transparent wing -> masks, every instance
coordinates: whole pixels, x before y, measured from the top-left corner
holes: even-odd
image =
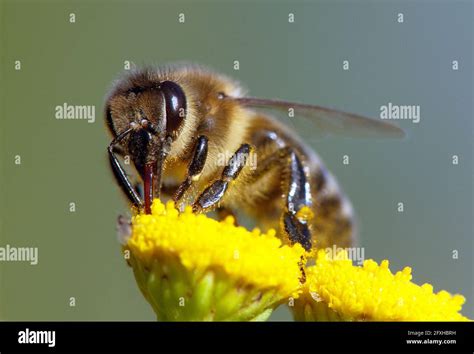
[[[401,138],[405,135],[403,130],[394,124],[384,121],[368,118],[358,115],[318,106],[271,99],[263,99],[250,97],[234,98],[227,97],[226,99],[231,99],[236,101],[245,106],[256,108],[275,110],[283,112],[291,119],[295,119],[299,116],[305,117],[310,120],[316,129],[315,135],[320,136],[331,134],[355,137],[364,137]],[[295,114],[293,118],[291,114]]]

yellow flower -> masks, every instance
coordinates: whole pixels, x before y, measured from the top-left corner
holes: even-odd
[[[291,246],[283,245],[272,230],[264,234],[257,229],[251,232],[242,227],[235,226],[232,216],[221,222],[202,215],[194,215],[189,207],[182,213],[178,212],[170,201],[166,206],[156,199],[150,215],[142,214],[135,215],[132,219],[132,234],[124,247],[124,251],[130,251],[129,263],[132,267],[139,287],[160,320],[266,320],[274,308],[287,299],[298,295],[302,273],[304,250],[300,245]]]
[[[419,286],[411,282],[411,269],[407,267],[393,275],[389,269],[389,263],[386,259],[379,266],[374,260],[366,260],[362,267],[354,266],[345,252],[338,254],[333,260],[323,249],[317,252],[315,265],[307,268],[306,272],[308,280],[304,287],[304,295],[297,299],[293,311],[296,320],[315,321],[443,321],[464,321],[468,319],[459,313],[465,300],[462,295],[452,295],[445,291],[434,293],[432,285],[426,284]]]
[[[159,320],[190,320],[233,321],[266,320],[277,306],[290,299],[295,320],[304,321],[460,321],[469,320],[459,312],[465,300],[462,295],[452,295],[445,291],[434,293],[432,285],[426,284],[419,286],[411,282],[411,269],[407,267],[393,275],[389,269],[387,260],[378,265],[374,260],[366,260],[362,266],[354,266],[345,252],[338,253],[333,259],[323,249],[308,255],[299,244],[293,246],[283,245],[273,229],[263,234],[257,229],[250,231],[234,225],[232,216],[220,222],[203,215],[193,214],[190,207],[180,214],[171,202],[166,205],[157,200],[153,203],[151,215],[137,214],[132,219],[132,230],[123,250],[129,253],[128,262],[132,267],[140,290],[155,312]],[[302,210],[300,218],[312,218],[311,210]],[[304,268],[307,258],[315,258],[315,264]]]

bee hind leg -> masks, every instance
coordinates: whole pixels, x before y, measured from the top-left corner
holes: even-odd
[[[285,149],[286,161],[285,168],[287,168],[287,172],[285,177],[283,186],[285,202],[285,210],[281,218],[281,228],[287,235],[291,243],[300,243],[305,250],[309,251],[312,247],[311,234],[307,221],[308,216],[304,214],[303,207],[311,208],[311,194],[309,182],[302,162],[299,156],[291,149]]]

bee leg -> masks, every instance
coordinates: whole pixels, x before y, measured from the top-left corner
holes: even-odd
[[[138,182],[135,182],[134,184],[134,188],[136,192],[140,197],[142,200],[144,197],[144,192],[142,183]]]
[[[114,150],[114,148],[130,131],[128,130],[118,135],[109,145],[108,150],[109,160],[115,177],[119,185],[132,204],[139,208],[143,208],[143,203],[139,195],[136,190],[135,190],[126,173],[119,161]]]
[[[288,153],[286,156],[288,165],[287,185],[284,185],[285,191],[286,209],[281,218],[281,222],[282,228],[286,233],[292,243],[299,242],[308,252],[311,248],[311,235],[305,215],[300,215],[299,211],[304,207],[311,207],[311,194],[310,187],[307,176],[305,172],[303,163],[295,152],[291,149],[287,149]]]
[[[142,200],[144,197],[144,192],[142,183],[133,178],[131,182],[132,182],[133,185],[135,190],[137,193],[141,198]],[[125,157],[125,153],[124,149],[120,146],[118,145],[114,145],[113,148],[113,153],[123,158]]]
[[[200,194],[192,207],[194,212],[206,212],[215,208],[224,196],[230,182],[236,179],[245,165],[247,159],[251,150],[250,144],[242,144],[230,159],[228,164],[224,169],[222,173],[221,178],[215,181]]]
[[[188,172],[186,178],[179,186],[174,194],[173,199],[176,204],[181,200],[191,186],[193,182],[198,180],[203,169],[207,158],[208,148],[208,138],[205,136],[199,136],[196,142],[194,153],[193,157],[188,167]]]

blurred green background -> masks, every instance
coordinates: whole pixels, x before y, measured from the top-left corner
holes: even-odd
[[[19,262],[0,262],[0,318],[4,320],[154,320],[153,313],[137,289],[132,273],[123,261],[115,230],[116,217],[128,209],[108,169],[105,149],[110,139],[102,121],[103,100],[112,82],[123,70],[126,59],[138,65],[164,63],[184,60],[200,63],[240,80],[254,96],[285,99],[313,103],[376,117],[382,104],[421,105],[421,123],[401,122],[408,135],[404,140],[360,140],[332,137],[316,141],[302,123],[294,123],[310,144],[317,150],[352,200],[359,220],[360,245],[365,247],[365,258],[390,259],[392,271],[412,265],[416,283],[431,282],[436,289],[462,293],[467,299],[463,313],[474,318],[473,261],[473,56],[473,6],[471,1],[418,2],[334,1],[315,2],[289,1],[201,1],[2,1],[0,9],[1,28],[0,209],[0,246],[39,247],[39,264],[35,266]],[[96,105],[96,122],[92,125],[83,120],[55,120],[55,106],[65,103],[76,105]],[[272,317],[273,321],[291,319],[287,309],[279,309]],[[342,71],[342,60],[350,61],[350,71]],[[405,213],[397,213],[397,202],[405,203]],[[240,60],[240,71],[233,71],[233,60]],[[76,202],[76,213],[69,213],[69,202]],[[342,155],[350,155],[350,165],[342,164]],[[459,70],[452,71],[452,60],[459,60]],[[185,23],[178,23],[178,13],[185,13]],[[288,13],[295,13],[295,23],[288,23]],[[404,13],[404,23],[397,23],[397,13]],[[459,155],[459,165],[452,165],[452,155]],[[76,297],[76,307],[69,307],[69,297]],[[14,165],[15,155],[21,155],[21,165]],[[70,12],[76,15],[76,23],[69,23]],[[21,60],[21,70],[15,70],[15,60]],[[459,250],[459,259],[453,259],[453,250]]]

